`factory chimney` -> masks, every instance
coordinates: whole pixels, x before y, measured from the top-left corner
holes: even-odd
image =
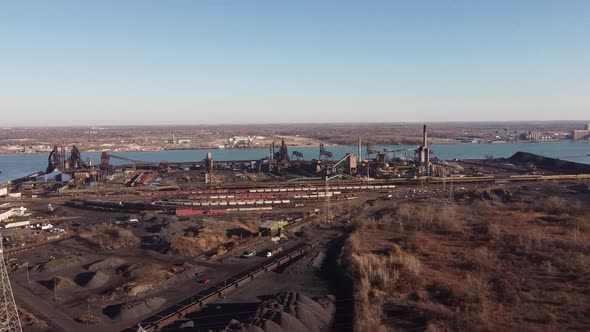
[[[206,158],[205,161],[206,170],[207,174],[209,174],[213,172],[213,161],[212,154],[211,152],[207,152]]]
[[[359,161],[362,160],[362,142],[360,136],[358,139],[358,159]]]
[[[275,159],[275,143],[273,140],[272,145],[272,159]]]

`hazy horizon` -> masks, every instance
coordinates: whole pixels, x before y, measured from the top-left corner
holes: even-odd
[[[585,121],[590,105],[590,19],[590,1],[499,1],[487,3],[460,1],[450,3],[429,1],[419,3],[373,2],[289,2],[255,1],[251,2],[185,1],[172,2],[112,1],[93,2],[56,1],[27,3],[5,3],[0,14],[0,74],[1,127],[189,125],[236,125],[290,123],[402,123],[540,121]]]
[[[389,122],[298,122],[254,123],[216,123],[194,124],[147,124],[95,125],[85,125],[81,124],[65,125],[44,125],[0,126],[1,129],[14,129],[18,128],[22,129],[33,128],[37,129],[44,128],[88,128],[92,129],[111,128],[140,127],[181,127],[234,126],[260,126],[283,125],[307,125],[311,126],[318,125],[352,125],[356,124],[361,125],[414,125],[459,124],[527,124],[531,125],[538,124],[575,124],[573,123],[585,124],[590,123],[590,120],[511,120],[509,121],[495,120],[488,121],[484,120],[475,120],[471,121],[411,121]]]

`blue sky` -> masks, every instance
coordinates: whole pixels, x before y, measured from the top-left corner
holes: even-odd
[[[585,120],[590,112],[590,1],[272,1],[0,1],[0,126],[249,123],[304,122],[357,122],[531,120]]]

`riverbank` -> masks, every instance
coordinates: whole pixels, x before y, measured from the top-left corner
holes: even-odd
[[[152,148],[132,149],[114,149],[110,148],[100,149],[84,149],[83,147],[77,146],[81,153],[101,153],[103,152],[114,153],[123,152],[121,153],[146,152],[171,151],[210,150],[246,150],[265,149],[269,149],[272,145],[264,146],[242,147],[222,147],[218,146],[202,147],[176,145],[171,147]],[[0,156],[5,155],[47,155],[52,151],[39,151],[25,152],[5,150],[0,150]],[[302,145],[295,145],[287,144],[288,148],[318,148],[319,145],[310,144]],[[329,143],[325,143],[324,147],[335,147],[344,146],[344,145]],[[275,142],[275,148],[280,148],[280,141]]]
[[[497,158],[503,157],[507,158],[520,151],[558,159],[590,164],[590,143],[579,141],[560,141],[558,142],[495,144],[460,144],[430,145],[431,156],[445,160],[458,159],[483,159],[490,156]],[[208,152],[212,152],[214,160],[255,160],[269,157],[269,148],[235,149],[201,149],[181,150],[135,151],[126,152],[118,151],[114,154],[126,158],[151,162],[170,161],[187,162],[203,160]],[[48,154],[8,154],[0,155],[0,183],[24,176],[46,168]],[[398,157],[404,155],[404,150],[408,150],[408,155],[411,159],[416,145],[375,145],[370,148],[377,151],[390,150],[387,157],[392,157],[395,150]],[[338,160],[348,152],[357,153],[358,146],[327,146],[326,150],[333,152],[333,160]],[[306,160],[319,159],[319,147],[312,146],[310,147],[289,147],[290,153],[294,150],[301,152]],[[86,152],[82,151],[82,160],[89,158],[94,162],[99,162],[101,152]],[[124,164],[124,161],[112,159],[112,164]],[[367,155],[366,146],[362,150],[363,156]]]
[[[100,153],[104,152],[113,153],[130,153],[147,152],[170,151],[184,151],[207,150],[249,150],[268,149],[272,146],[269,144],[268,146],[236,147],[204,146],[205,147],[193,146],[186,146],[178,145],[162,147],[146,148],[137,149],[133,148],[126,149],[122,148],[86,149],[82,146],[77,146],[82,153]],[[430,143],[431,146],[454,145],[486,145],[507,144],[511,145],[528,144],[543,144],[566,143],[588,143],[590,142],[567,140],[541,141],[519,141],[515,142],[497,141],[470,143],[454,141],[436,140]],[[0,150],[0,156],[5,155],[48,155],[51,151],[38,151],[26,152],[6,150]],[[289,144],[287,141],[287,145],[289,149],[309,148],[319,148],[318,144]],[[374,144],[370,147],[378,148],[383,147],[399,147],[416,146],[416,144]],[[347,145],[331,143],[324,143],[325,148],[334,147],[352,147],[359,148],[354,145]],[[280,141],[275,141],[275,148],[280,147]],[[365,143],[363,143],[363,149],[367,148]]]

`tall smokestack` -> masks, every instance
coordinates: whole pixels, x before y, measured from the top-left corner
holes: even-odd
[[[358,139],[358,157],[359,161],[362,160],[362,142],[360,136]]]
[[[427,126],[428,125],[424,124],[423,129],[423,146],[426,147],[428,146],[427,135]]]

